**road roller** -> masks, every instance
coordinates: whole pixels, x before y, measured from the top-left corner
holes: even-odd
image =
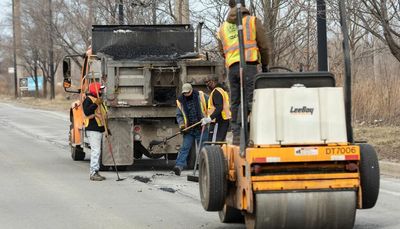
[[[241,103],[241,141],[239,146],[223,142],[215,142],[209,143],[201,149],[199,157],[199,189],[202,206],[205,210],[218,212],[221,222],[225,223],[244,222],[247,228],[266,228],[321,229],[331,228],[340,229],[353,228],[357,209],[373,208],[378,199],[380,179],[379,166],[376,152],[370,144],[354,141],[351,123],[351,80],[347,37],[344,33],[345,78],[344,87],[337,87],[333,74],[327,72],[327,63],[319,62],[319,72],[291,72],[273,71],[256,75],[254,92],[251,109],[246,108],[249,104]],[[326,44],[318,43],[318,53],[326,56]],[[238,22],[240,48],[242,54],[244,49],[240,35],[240,22]],[[241,54],[241,68],[245,71],[245,62]],[[342,30],[347,30],[345,22],[342,16]],[[244,91],[241,95],[241,101],[247,101]],[[344,1],[340,1],[340,7],[344,10]],[[317,23],[324,23],[323,19],[319,18]],[[242,77],[241,82],[243,86],[246,80]],[[324,0],[316,3],[324,5]],[[322,36],[320,30],[317,36]]]

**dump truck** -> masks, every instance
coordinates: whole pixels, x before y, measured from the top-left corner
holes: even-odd
[[[145,156],[152,159],[164,158],[169,159],[176,159],[182,140],[180,136],[148,149],[151,141],[161,141],[179,131],[175,118],[176,112],[176,99],[180,92],[182,85],[187,82],[192,83],[193,87],[200,90],[206,90],[204,79],[211,74],[217,74],[222,75],[223,63],[210,61],[207,55],[201,54],[201,25],[196,30],[190,25],[115,25],[111,26],[95,25],[92,29],[92,49],[83,58],[81,74],[76,82],[77,89],[72,89],[74,81],[72,77],[74,56],[66,56],[63,62],[64,84],[65,91],[79,94],[79,99],[73,102],[70,109],[70,139],[71,154],[72,160],[83,160],[90,147],[84,132],[82,104],[87,92],[88,84],[94,81],[102,82],[106,87],[104,98],[108,111],[108,127],[112,133],[111,142],[116,163],[121,169],[133,164],[135,159],[139,159]],[[107,147],[103,143],[101,161],[101,166],[105,167],[113,165],[112,159],[107,152]],[[189,167],[193,167],[196,155],[192,149],[189,158]]]
[[[255,76],[255,87],[251,112],[247,117],[247,110],[242,108],[242,114],[250,119],[242,118],[241,144],[238,146],[227,143],[212,143],[203,147],[200,153],[199,172],[199,189],[202,206],[207,211],[217,211],[222,223],[245,222],[247,228],[284,228],[309,229],[332,228],[336,229],[353,228],[357,209],[368,209],[374,207],[379,195],[380,174],[377,153],[371,145],[354,141],[352,136],[351,117],[351,88],[349,55],[344,13],[344,1],[340,0],[340,4],[344,37],[346,76],[344,87],[337,86],[333,75],[322,66],[327,66],[327,59],[322,58],[326,65],[319,63],[319,72],[275,72],[261,73]],[[326,53],[326,32],[318,30],[319,42],[318,47],[319,57]],[[322,17],[318,17],[318,26],[326,25]],[[319,7],[318,15],[324,15],[324,10]],[[245,49],[241,40],[241,53]],[[241,60],[242,68],[245,63]]]

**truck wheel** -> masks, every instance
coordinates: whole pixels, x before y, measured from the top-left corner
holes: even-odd
[[[148,151],[141,143],[142,142],[135,141],[134,150],[135,151],[134,153],[135,159],[136,157],[135,155],[140,156],[140,154],[144,155],[149,158],[152,159],[158,159],[166,155],[164,154],[153,154]],[[137,159],[139,159],[138,157]]]
[[[137,159],[141,159],[144,153],[144,150],[148,151],[142,146],[142,144],[140,142],[136,141],[134,143],[134,158]]]
[[[193,142],[192,147],[189,152],[189,154],[187,158],[187,169],[191,170],[192,168],[193,170],[196,162],[196,151],[195,142],[194,144]]]
[[[74,126],[72,118],[70,117],[71,122],[70,126],[69,137],[69,141],[71,149],[71,158],[75,161],[80,161],[84,160],[85,156],[85,155],[84,151],[80,145],[72,146],[72,131]]]
[[[359,144],[360,148],[360,170],[362,193],[362,209],[369,209],[375,206],[378,198],[380,183],[380,173],[378,160],[377,155],[375,149],[371,145],[367,144]]]
[[[207,211],[218,211],[222,210],[224,205],[227,191],[227,179],[226,181],[227,168],[226,161],[220,146],[206,146],[202,148],[200,155],[199,172],[199,185],[201,201],[203,208]]]
[[[241,212],[241,211],[237,209],[232,207],[225,204],[223,207],[224,208],[220,211],[219,212],[219,217],[221,222],[224,223],[243,223],[244,221],[244,217]]]
[[[178,153],[169,153],[166,155],[166,159],[171,160],[176,160],[178,155]]]
[[[74,161],[80,161],[84,160],[85,156],[85,152],[83,150],[80,145],[76,145],[78,146],[71,146],[71,156]]]

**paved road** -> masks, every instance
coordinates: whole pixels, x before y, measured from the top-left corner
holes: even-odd
[[[203,210],[199,201],[198,187],[196,183],[187,182],[185,176],[177,177],[166,170],[154,170],[140,171],[134,170],[120,174],[128,179],[121,182],[116,182],[114,172],[108,172],[103,173],[108,179],[103,182],[90,182],[88,175],[88,161],[74,162],[70,159],[69,148],[67,144],[68,120],[67,114],[18,107],[0,102],[0,228],[186,228],[244,228],[243,224],[227,225],[220,223],[216,213],[208,213]],[[400,220],[398,216],[400,209],[400,180],[392,178],[384,177],[381,184],[382,187],[378,204],[373,210],[357,211],[356,228],[400,228]],[[148,183],[139,182],[137,177],[151,179]]]

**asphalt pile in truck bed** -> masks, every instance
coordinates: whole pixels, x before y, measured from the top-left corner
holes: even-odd
[[[164,60],[172,60],[176,59],[181,55],[185,53],[178,49],[174,47],[154,46],[120,46],[112,45],[114,46],[109,46],[102,49],[97,52],[111,56],[115,60],[121,60],[125,59],[134,60],[139,60],[143,61],[147,60],[151,61]]]

